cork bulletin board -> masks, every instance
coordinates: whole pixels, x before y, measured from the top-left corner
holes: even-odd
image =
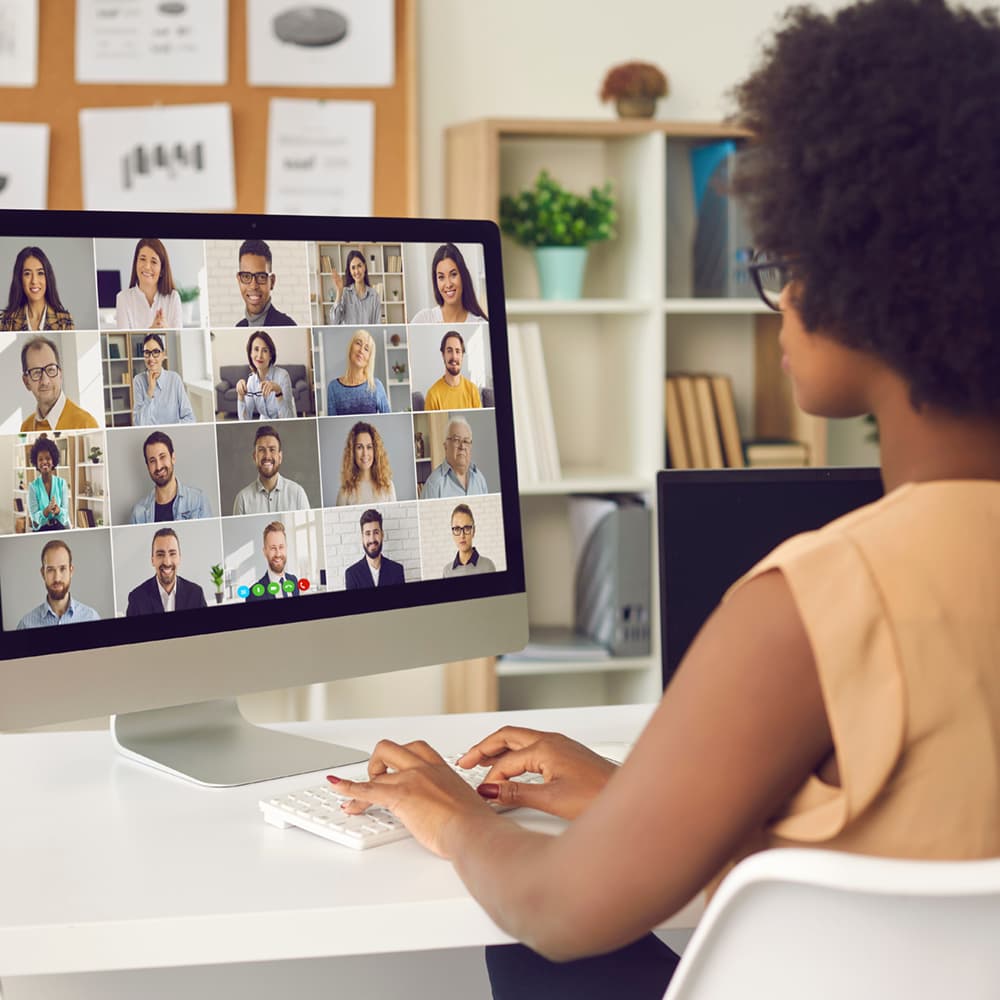
[[[417,196],[415,25],[415,0],[395,0],[395,83],[389,88],[252,87],[247,84],[247,29],[245,0],[229,0],[228,84],[221,85],[192,85],[76,84],[74,71],[75,0],[39,0],[38,86],[31,88],[0,87],[0,121],[49,123],[50,129],[48,208],[63,210],[82,208],[79,110],[88,108],[228,102],[232,110],[237,212],[263,214],[265,204],[268,106],[271,97],[372,101],[375,109],[374,212],[382,217],[415,215]]]

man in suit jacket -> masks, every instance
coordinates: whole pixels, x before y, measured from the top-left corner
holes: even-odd
[[[143,582],[129,593],[126,615],[133,616],[192,609],[208,606],[201,586],[178,576],[181,560],[179,540],[173,528],[165,527],[156,531],[153,538],[151,560],[155,573],[153,577]]]
[[[234,324],[238,327],[259,326],[296,326],[295,320],[277,309],[271,302],[271,294],[277,278],[272,271],[272,257],[268,244],[262,240],[245,240],[239,251],[239,269],[237,273],[238,286],[245,305],[246,315]]]
[[[279,521],[274,521],[265,526],[263,534],[263,550],[268,568],[261,578],[251,587],[246,602],[293,597],[299,596],[298,577],[286,571],[287,555],[287,542],[285,526]],[[276,585],[276,589],[270,587],[271,583]]]
[[[345,573],[345,581],[346,589],[361,589],[399,585],[405,582],[404,568],[401,564],[382,555],[384,536],[381,513],[374,509],[368,509],[360,517],[363,547],[365,554],[362,559],[346,568]]]

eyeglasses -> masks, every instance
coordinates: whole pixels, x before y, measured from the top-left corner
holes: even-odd
[[[451,528],[451,533],[456,537],[467,535],[471,535],[474,531],[474,525],[463,525],[459,526],[453,525]]]
[[[39,382],[44,374],[48,379],[54,379],[59,373],[61,369],[58,364],[48,364],[50,365],[27,369],[24,373],[32,382]]]
[[[143,350],[143,357],[146,359],[155,359],[160,357],[164,352],[159,349],[153,349],[149,350]]]
[[[456,447],[464,447],[470,450],[473,442],[472,438],[453,436],[446,437],[446,442],[450,443]]]
[[[255,281],[259,285],[263,285],[268,283],[271,276],[270,272],[260,272],[238,271],[237,276],[241,284],[248,285]]]
[[[782,292],[791,279],[789,262],[783,258],[765,251],[755,251],[748,269],[755,287],[762,300],[771,310],[781,312],[780,297]]]

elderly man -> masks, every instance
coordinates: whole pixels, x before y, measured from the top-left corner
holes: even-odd
[[[421,498],[430,499],[486,494],[489,490],[486,478],[472,461],[473,437],[471,427],[465,419],[456,417],[449,422],[444,442],[445,460],[430,473],[421,492]]]

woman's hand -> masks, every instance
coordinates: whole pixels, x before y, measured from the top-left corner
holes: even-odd
[[[331,275],[337,294],[336,296],[338,300],[343,292],[345,283],[343,277],[339,274],[335,268],[332,271]]]
[[[592,752],[585,746],[560,734],[508,726],[495,732],[468,750],[458,761],[459,766],[468,768],[479,765],[489,765],[490,769],[479,788],[479,794],[506,805],[531,807],[567,819],[572,819],[581,814],[602,789],[616,769],[616,765]],[[508,780],[527,771],[543,774],[544,784],[534,784],[515,782]]]
[[[244,379],[240,379],[235,386],[237,394],[239,400],[243,400],[245,398],[247,391],[247,384]]]
[[[275,393],[279,398],[282,394],[281,389],[278,383],[270,380],[261,380],[261,392],[265,398]]]
[[[159,308],[156,313],[150,328],[157,329],[162,329],[165,325],[165,318],[163,309]]]
[[[351,814],[362,813],[370,804],[387,808],[402,821],[417,841],[441,857],[451,858],[462,837],[458,831],[463,819],[476,818],[489,822],[493,811],[429,745],[422,741],[400,745],[388,740],[378,742],[368,764],[369,781],[357,782],[328,777],[338,793],[355,797],[344,809]]]

